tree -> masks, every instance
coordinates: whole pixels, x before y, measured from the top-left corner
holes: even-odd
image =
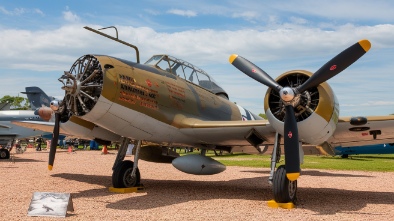
[[[265,119],[267,119],[266,114],[260,113],[259,116]]]
[[[30,103],[28,99],[23,97],[6,95],[0,99],[0,103],[7,103],[11,104],[10,109],[13,110],[28,110],[30,107]]]

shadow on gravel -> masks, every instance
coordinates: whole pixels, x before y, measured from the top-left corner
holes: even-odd
[[[251,178],[226,181],[213,181],[209,182],[201,181],[179,180],[162,180],[142,179],[141,181],[145,187],[146,196],[134,196],[130,193],[130,198],[110,204],[106,207],[115,209],[126,210],[134,209],[141,210],[154,208],[176,204],[193,200],[208,200],[217,198],[222,199],[235,199],[256,200],[258,201],[271,199],[271,187],[267,184],[262,185],[263,181],[263,176],[256,178]],[[105,196],[119,193],[109,193],[108,188],[112,182],[110,176],[101,176],[78,174],[61,173],[50,175],[53,177],[57,177],[70,180],[105,186],[103,189],[94,189],[71,194],[73,198]]]
[[[111,176],[105,176],[91,175],[81,174],[63,173],[57,173],[59,174],[54,174],[50,175],[53,177],[57,177],[69,180],[72,180],[86,183],[100,185],[107,186],[111,185],[112,181],[112,180]]]
[[[372,177],[374,176],[362,175],[351,174],[351,171],[348,172],[350,173],[344,173],[344,171],[341,171],[341,173],[336,173],[324,172],[316,170],[306,170],[301,172],[301,175],[318,176],[338,177]]]
[[[359,191],[347,190],[336,189],[328,188],[298,188],[298,201],[297,208],[306,209],[314,211],[318,213],[318,215],[325,214],[348,213],[353,213],[358,211],[367,206],[367,204],[383,204],[394,205],[394,193],[390,192]]]
[[[146,195],[131,197],[117,202],[108,204],[107,208],[123,210],[143,210],[167,206],[192,201],[208,201],[214,199],[236,199],[260,201],[267,201],[271,199],[271,187],[266,184],[262,184],[263,180],[260,178],[249,178],[226,181],[201,181],[179,180],[153,180],[149,179],[142,181],[145,187]]]
[[[178,180],[158,180],[146,179],[142,180],[145,187],[146,194],[142,195],[134,195],[131,193],[127,199],[120,200],[114,203],[108,203],[106,207],[119,210],[144,210],[163,207],[191,201],[202,201],[216,199],[239,199],[246,200],[261,201],[261,206],[267,206],[266,201],[272,200],[272,188],[266,183],[267,175],[262,177],[239,179],[224,181],[212,181],[208,182],[204,181]],[[310,210],[316,212],[316,215],[326,214],[347,213],[354,213],[367,206],[367,204],[394,204],[394,193],[388,192],[360,191],[335,189],[331,188],[305,188],[299,187],[297,208]],[[108,188],[111,184],[111,176],[95,176],[91,175],[62,173],[51,176],[72,180],[106,186],[103,188],[87,190],[72,194],[73,198],[89,198],[112,195],[116,194],[108,191]],[[328,176],[332,175],[328,173]]]
[[[348,172],[350,173],[342,173],[345,171],[341,171],[341,173],[336,173],[324,172],[316,170],[312,170],[308,169],[301,172],[301,176],[318,176],[337,177],[373,177],[371,176],[363,175],[359,175],[351,174],[351,171]],[[252,170],[245,170],[240,172],[250,173],[269,174],[270,172],[270,171]]]
[[[22,158],[14,157],[14,159],[10,160],[12,159],[1,159],[0,162],[13,163],[24,162],[30,163],[37,162],[46,162],[42,160],[29,159],[27,158]]]
[[[96,197],[113,195],[116,194],[108,191],[108,187],[112,184],[111,176],[102,176],[94,175],[78,174],[64,173],[60,173],[58,174],[54,174],[50,176],[55,177],[62,178],[68,180],[72,180],[85,183],[104,186],[102,187],[104,188],[93,189],[80,191],[78,190],[74,190],[79,192],[77,193],[72,193],[72,197],[75,198],[92,198]]]

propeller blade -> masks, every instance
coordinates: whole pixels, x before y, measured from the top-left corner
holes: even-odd
[[[251,62],[244,58],[235,54],[234,54],[230,56],[229,61],[229,62],[242,72],[259,82],[276,91],[279,92],[282,87],[265,72]]]
[[[300,173],[300,169],[299,146],[299,140],[297,124],[296,120],[293,106],[289,105],[285,106],[286,110],[284,125],[284,141],[285,159],[286,175],[289,180],[294,181],[299,177]]]
[[[49,154],[48,169],[51,170],[52,170],[54,163],[54,162],[56,151],[57,144],[59,135],[59,131],[60,115],[57,113],[55,113],[55,124],[53,132],[53,136],[51,142],[50,150]]]
[[[360,41],[351,46],[340,53],[324,65],[317,71],[303,84],[296,89],[301,93],[310,88],[318,85],[326,81],[339,73],[348,67],[356,61],[366,53],[371,47],[371,43],[367,40],[360,40]]]

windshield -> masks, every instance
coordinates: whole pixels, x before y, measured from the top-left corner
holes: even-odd
[[[208,75],[205,71],[187,62],[168,55],[155,55],[149,59],[145,64],[153,66],[160,69],[168,72],[177,76],[202,87],[216,94],[225,94],[228,99],[227,93],[219,86],[219,84],[214,81],[212,77]]]

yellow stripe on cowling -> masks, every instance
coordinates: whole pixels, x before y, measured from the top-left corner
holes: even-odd
[[[229,62],[232,63],[233,63],[233,61],[239,56],[236,54],[232,54],[229,59]]]
[[[48,170],[50,170],[51,171],[53,167],[52,165],[48,165]]]
[[[363,49],[367,52],[371,47],[371,44],[368,40],[364,39],[365,40],[361,40],[358,42]]]
[[[293,181],[297,180],[300,175],[300,173],[288,173],[286,174],[287,178],[291,181]]]

